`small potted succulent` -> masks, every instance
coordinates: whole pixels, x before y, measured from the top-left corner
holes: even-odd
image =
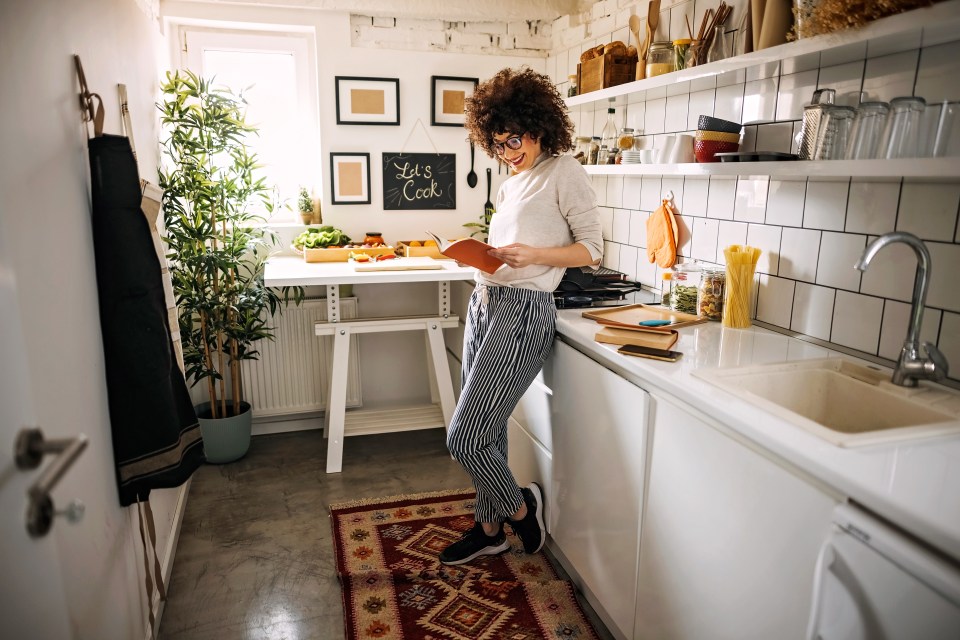
[[[300,187],[298,198],[298,208],[303,223],[308,225],[313,223],[314,205],[313,199],[308,191],[305,187]]]

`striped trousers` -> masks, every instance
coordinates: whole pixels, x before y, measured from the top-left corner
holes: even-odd
[[[489,286],[478,284],[471,296],[466,321],[462,363],[462,390],[448,430],[447,445],[452,455],[470,475],[477,493],[475,518],[477,522],[502,522],[518,510],[523,502],[520,488],[508,466],[507,437],[507,421],[520,399],[541,369],[552,348],[555,331],[556,311],[552,293],[519,288]]]

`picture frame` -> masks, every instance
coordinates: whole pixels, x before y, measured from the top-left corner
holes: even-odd
[[[373,125],[400,126],[399,78],[386,78],[335,76],[336,112],[336,121],[338,125]]]
[[[466,99],[471,97],[480,79],[476,78],[442,76],[431,76],[431,126],[438,126],[462,127],[465,122],[464,108]]]
[[[360,204],[371,204],[370,154],[365,152],[330,152],[331,180],[331,203],[337,205]]]

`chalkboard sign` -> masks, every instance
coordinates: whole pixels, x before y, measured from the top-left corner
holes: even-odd
[[[456,154],[420,153],[383,153],[383,210],[413,210],[456,209]]]

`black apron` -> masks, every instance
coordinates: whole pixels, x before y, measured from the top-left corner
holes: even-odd
[[[127,137],[105,135],[88,140],[92,187],[93,234],[110,419],[120,503],[124,506],[148,499],[150,489],[175,487],[183,484],[204,460],[200,428],[182,373],[176,364],[168,321],[160,266],[147,221],[140,209],[141,193],[136,163]]]

